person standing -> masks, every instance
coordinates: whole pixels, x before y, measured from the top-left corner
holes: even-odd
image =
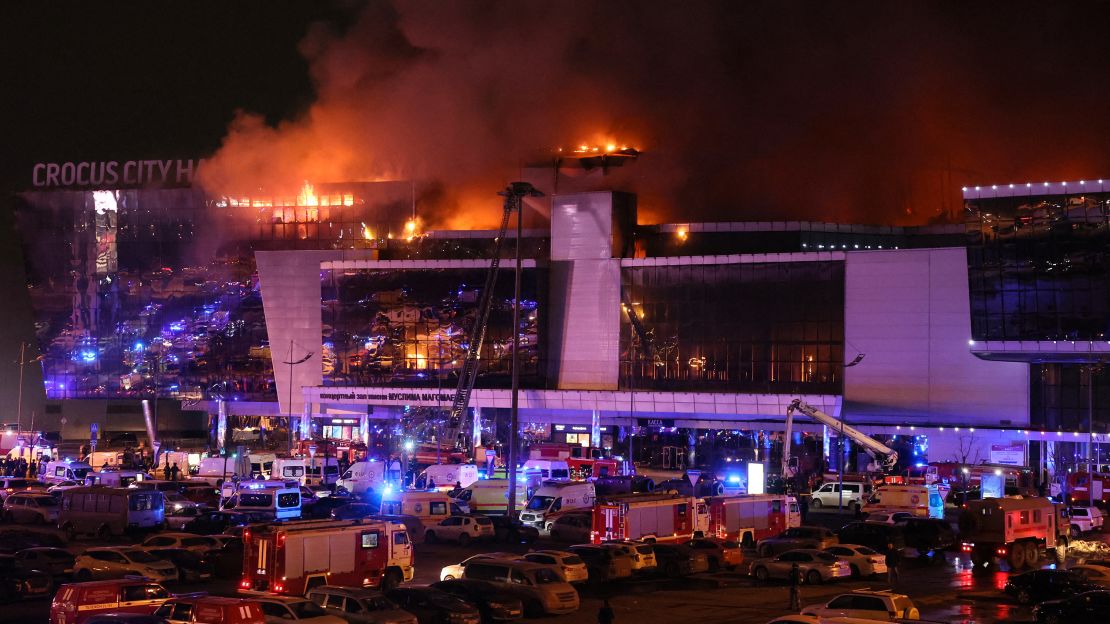
[[[171,480],[176,481],[178,480],[181,471],[176,462],[175,461],[170,469]]]
[[[885,556],[885,561],[888,573],[888,582],[892,587],[900,580],[898,567],[901,561],[901,552],[891,543],[887,543],[887,552]]]
[[[614,611],[610,605],[608,598],[603,599],[603,604],[599,609],[597,619],[598,624],[612,624],[615,620],[615,615]]]
[[[801,571],[797,562],[793,562],[791,567],[790,574],[790,578],[789,597],[790,603],[788,608],[793,611],[801,611],[799,586],[801,582]]]

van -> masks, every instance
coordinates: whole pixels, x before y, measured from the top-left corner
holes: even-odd
[[[99,537],[122,535],[126,532],[139,529],[152,529],[164,526],[164,495],[159,491],[124,488],[107,488],[98,486],[73,488],[62,492],[57,526],[65,532],[71,541],[81,534],[95,535]]]
[[[820,509],[824,507],[838,508],[842,503],[842,506],[858,514],[866,499],[865,494],[869,494],[870,486],[862,482],[852,482],[846,481],[842,484],[837,482],[826,482],[819,488],[811,493],[810,509]],[[843,499],[841,504],[841,487],[843,487]]]
[[[170,597],[170,593],[160,584],[141,579],[119,579],[65,584],[60,587],[53,598],[49,620],[50,624],[80,624],[94,615],[105,613],[120,613],[151,614]]]
[[[535,459],[530,459],[525,462],[523,470],[538,470],[543,480],[570,480],[570,471],[568,462],[561,460]]]
[[[166,601],[155,610],[154,614],[165,619],[168,624],[267,624],[260,604],[255,600],[209,596],[198,597],[175,597]]]
[[[271,482],[259,482],[242,482],[222,504],[221,509],[242,512],[259,512],[264,515],[279,520],[295,518],[301,518],[301,504],[300,489],[298,485],[279,484],[275,485]],[[225,483],[223,488],[228,488],[229,484]]]
[[[463,578],[490,582],[520,598],[526,614],[531,617],[548,614],[560,614],[573,612],[578,610],[580,603],[578,592],[562,576],[553,566],[523,561],[514,561],[478,558],[472,558],[465,563],[463,570]]]
[[[241,469],[245,473],[245,469],[240,468],[240,463],[231,455],[220,457],[207,457],[200,460],[195,478],[203,480],[218,488],[224,481],[236,476],[250,478],[250,474],[238,474]]]
[[[99,485],[108,487],[123,488],[128,487],[134,483],[150,479],[150,475],[141,470],[123,469],[110,469],[105,471],[100,471],[92,473],[86,476],[86,483],[90,485]],[[90,479],[95,479],[95,483],[88,483]]]
[[[456,493],[453,500],[462,508],[469,513],[503,514],[507,513],[509,483],[509,479],[483,479],[475,482]],[[519,483],[516,492],[516,504],[514,508],[518,510],[524,508],[528,499],[528,489],[523,483]]]
[[[369,491],[383,493],[388,484],[396,488],[401,479],[400,462],[382,462],[371,460],[357,462],[351,465],[349,469],[340,477],[337,483],[351,494],[360,496]]]
[[[296,480],[299,485],[306,485],[306,460],[299,458],[278,458],[273,461],[271,469],[271,476],[276,479],[289,479]]]
[[[381,513],[388,515],[410,515],[418,518],[425,524],[435,524],[451,515],[451,499],[445,494],[439,492],[411,491],[403,491],[401,492],[387,492],[383,497],[381,503]]]
[[[587,511],[592,509],[596,495],[593,482],[544,481],[530,498],[520,514],[520,519],[522,523],[549,530],[553,520],[549,516],[556,513],[577,510]]]
[[[306,472],[305,485],[330,485],[336,483],[339,477],[339,465],[336,457],[324,457],[316,456],[305,460],[305,468]]]
[[[275,453],[250,453],[248,456],[250,475],[253,478],[269,479],[272,475],[273,464],[278,459]]]
[[[879,510],[897,512],[906,512],[918,517],[944,519],[944,501],[936,485],[885,485],[877,488],[867,500],[861,510],[866,513]]]
[[[452,489],[457,482],[463,489],[478,480],[478,467],[473,464],[436,464],[427,467],[417,478],[417,487],[431,488]]]
[[[91,465],[86,462],[80,461],[62,460],[48,461],[46,470],[43,475],[42,480],[49,484],[58,483],[65,481],[70,481],[83,482],[88,475],[94,471]]]

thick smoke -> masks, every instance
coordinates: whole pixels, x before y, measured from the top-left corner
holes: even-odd
[[[1107,117],[1100,113],[1110,60],[1097,25],[1105,21],[1105,5],[1058,7],[1036,3],[975,4],[953,3],[795,3],[632,1],[427,1],[360,4],[350,25],[315,24],[301,44],[316,86],[316,101],[301,115],[272,127],[248,111],[239,114],[203,175],[209,189],[292,189],[303,181],[414,179],[425,191],[420,208],[436,226],[487,227],[498,217],[496,191],[545,151],[582,144],[634,146],[652,155],[615,175],[615,185],[640,193],[641,222],[723,219],[807,219],[849,222],[919,223],[960,212],[958,189],[962,184],[1110,176],[1110,156],[1098,138],[1106,135]]]

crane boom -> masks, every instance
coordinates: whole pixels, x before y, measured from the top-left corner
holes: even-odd
[[[879,441],[846,424],[842,421],[807,404],[800,399],[794,399],[788,407],[786,416],[786,436],[784,441],[782,459],[782,475],[789,475],[789,468],[790,456],[789,447],[791,438],[794,412],[798,411],[818,422],[845,435],[859,444],[873,457],[882,462],[884,470],[891,470],[896,463],[898,458],[897,452]]]

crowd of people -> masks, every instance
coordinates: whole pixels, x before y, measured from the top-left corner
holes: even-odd
[[[37,478],[45,472],[46,468],[46,461],[42,460],[37,462],[33,459],[17,458],[5,457],[0,463],[0,473],[6,477],[29,478]]]

